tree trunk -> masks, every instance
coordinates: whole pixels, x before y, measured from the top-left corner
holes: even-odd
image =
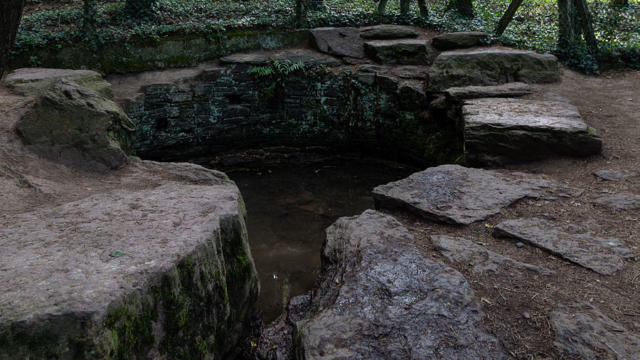
[[[496,36],[501,36],[509,25],[518,9],[522,5],[523,0],[512,0],[507,10],[500,19],[494,32]]]
[[[17,33],[18,26],[19,26],[25,1],[23,0],[2,0],[0,3],[0,79],[1,79],[7,67],[10,52]]]
[[[301,26],[303,21],[304,13],[304,9],[305,7],[303,2],[306,0],[295,0],[295,20],[296,26]]]
[[[380,15],[384,15],[386,11],[386,6],[388,2],[388,0],[379,0],[378,10],[378,14]]]
[[[583,35],[589,51],[592,55],[598,55],[598,44],[594,34],[592,19],[587,5],[586,0],[574,0],[576,4],[577,12],[580,18],[580,25]]]
[[[452,0],[449,4],[448,9],[452,9],[456,11],[461,15],[465,17],[473,17],[474,15],[473,5],[472,0]]]
[[[97,13],[96,4],[96,0],[84,0],[84,7],[82,27],[82,31],[85,37],[92,40],[95,35],[96,31],[96,19]]]
[[[417,2],[419,9],[421,17],[426,18],[428,17],[428,9],[426,5],[426,1],[424,0],[417,0]]]
[[[400,13],[402,16],[406,16],[409,12],[410,4],[410,0],[400,0]]]

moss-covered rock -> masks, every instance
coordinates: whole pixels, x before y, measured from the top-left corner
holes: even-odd
[[[132,140],[135,126],[121,108],[111,98],[111,86],[97,73],[90,71],[78,71],[43,69],[26,69],[14,72],[8,76],[7,83],[16,90],[34,97],[35,101],[16,125],[16,130],[29,149],[47,158],[78,168],[101,171],[120,168],[127,163],[127,155],[133,148]]]

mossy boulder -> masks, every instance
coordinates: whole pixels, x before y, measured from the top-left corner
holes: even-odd
[[[17,90],[33,97],[35,100],[16,125],[16,130],[27,147],[42,156],[78,168],[100,171],[120,168],[127,163],[127,155],[133,147],[132,140],[135,130],[135,126],[124,112],[111,98],[111,85],[105,81],[96,72],[55,70],[33,73],[21,70],[10,75],[6,81]]]

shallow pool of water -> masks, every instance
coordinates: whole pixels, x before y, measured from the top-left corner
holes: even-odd
[[[261,292],[259,303],[265,323],[269,323],[277,317],[290,297],[300,295],[312,289],[320,268],[320,254],[325,235],[324,230],[339,217],[356,215],[375,206],[370,190],[377,185],[404,178],[415,169],[379,163],[348,160],[342,160],[320,165],[294,165],[249,171],[228,171],[229,176],[236,182],[242,193],[247,207],[249,240],[261,283]]]

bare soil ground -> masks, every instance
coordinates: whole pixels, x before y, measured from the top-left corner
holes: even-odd
[[[602,236],[619,238],[640,260],[640,210],[616,211],[594,203],[595,197],[622,192],[640,194],[640,177],[615,182],[600,180],[593,175],[594,171],[605,169],[640,171],[640,71],[611,72],[595,77],[585,76],[565,69],[561,83],[539,86],[541,91],[532,97],[553,100],[567,100],[577,106],[586,122],[600,132],[604,143],[603,155],[586,159],[558,159],[511,166],[510,170],[544,174],[555,180],[586,190],[580,197],[553,201],[537,200],[523,200],[485,221],[462,227],[433,224],[408,214],[395,214],[413,231],[424,254],[448,262],[433,247],[428,235],[447,234],[461,236],[478,243],[484,243],[488,249],[523,262],[546,267],[554,271],[555,275],[548,277],[527,273],[521,275],[507,271],[498,275],[472,272],[472,264],[450,264],[465,275],[476,292],[495,334],[502,342],[508,353],[519,359],[572,359],[569,355],[560,352],[553,346],[554,334],[548,315],[558,305],[566,305],[579,301],[592,304],[636,336],[640,335],[640,261],[627,261],[623,270],[611,276],[603,276],[528,245],[518,249],[515,241],[492,237],[493,226],[503,220],[521,217],[538,217],[574,224]]]

